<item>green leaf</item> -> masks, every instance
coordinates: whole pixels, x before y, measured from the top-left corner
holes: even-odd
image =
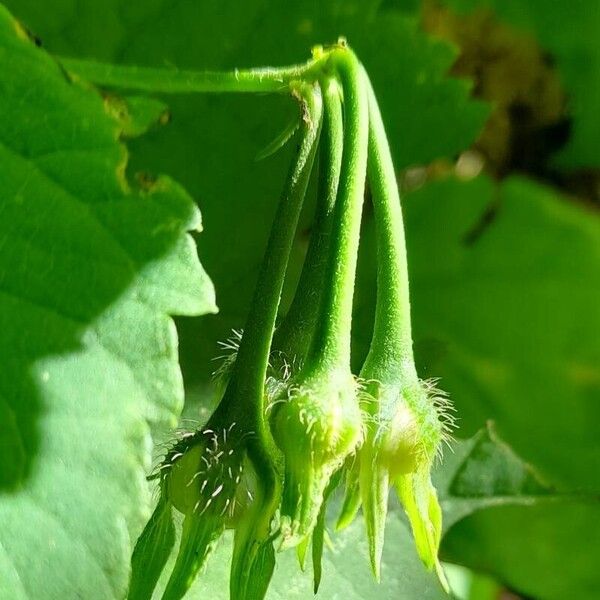
[[[446,452],[443,463],[435,472],[434,483],[438,491],[443,511],[443,525],[445,531],[449,530],[454,524],[474,512],[490,507],[505,505],[530,505],[536,502],[565,497],[542,481],[533,468],[516,455],[508,445],[498,438],[492,424],[488,423],[487,427],[468,440],[453,443],[451,452]]]
[[[598,561],[600,554],[600,543],[597,532],[597,524],[600,520],[600,507],[597,498],[584,502],[578,499],[536,504],[528,507],[502,506],[475,513],[450,530],[442,545],[442,554],[445,559],[467,565],[480,571],[492,574],[498,579],[525,596],[547,600],[563,600],[570,597],[579,600],[596,600],[599,588]]]
[[[198,262],[194,243],[186,232],[200,227],[199,212],[183,189],[166,177],[146,182],[144,189],[135,189],[124,177],[127,154],[118,140],[123,133],[122,123],[114,118],[110,107],[95,90],[70,80],[55,61],[33,44],[22,27],[0,6],[0,253],[0,354],[2,358],[0,402],[0,598],[123,598],[127,586],[132,545],[148,515],[149,497],[144,479],[150,463],[149,424],[174,423],[183,404],[183,388],[177,364],[177,339],[168,313],[189,315],[215,311],[213,287]]]
[[[595,168],[600,166],[598,154],[598,140],[600,136],[600,118],[597,113],[600,102],[600,46],[597,41],[600,28],[600,13],[596,0],[555,0],[551,2],[544,0],[444,0],[450,5],[462,11],[469,11],[485,7],[492,7],[500,18],[523,30],[533,33],[543,48],[553,56],[565,87],[569,95],[569,112],[573,120],[569,142],[557,157],[558,165],[567,168]]]
[[[91,0],[78,6],[76,19],[70,2],[47,0],[45,12],[53,12],[50,22],[41,14],[36,0],[12,0],[9,4],[39,34],[45,45],[57,54],[139,65],[190,68],[226,68],[289,63],[304,60],[313,44],[331,43],[344,34],[367,67],[380,102],[398,168],[456,154],[470,145],[478,134],[488,113],[483,103],[469,99],[469,84],[446,76],[456,52],[447,44],[432,39],[419,30],[416,16],[377,8],[377,2],[327,0],[319,3],[308,0],[293,2],[250,0],[229,5],[212,2],[173,3],[161,0],[136,4],[117,0]],[[204,264],[215,282],[221,313],[214,319],[178,322],[181,338],[182,367],[189,386],[204,385],[215,365],[210,360],[219,352],[215,343],[228,337],[231,329],[243,325],[274,210],[291,157],[289,147],[258,163],[254,159],[295,114],[295,106],[285,98],[193,95],[167,98],[173,119],[169,127],[156,130],[133,143],[133,167],[169,172],[200,200],[207,229],[199,242]],[[306,244],[311,215],[308,210],[300,228],[299,243],[290,265],[291,282],[298,273]],[[287,290],[283,304],[290,300]]]
[[[537,598],[557,600],[569,597],[585,599],[595,598],[598,584],[597,557],[600,552],[600,542],[597,537],[588,533],[600,516],[600,506],[596,495],[565,494],[554,489],[542,481],[532,466],[522,461],[504,441],[500,440],[492,425],[486,428],[468,440],[454,444],[452,453],[446,453],[443,463],[436,473],[435,482],[440,493],[446,531],[442,545],[442,559],[467,565],[481,572],[490,573],[515,589]],[[577,548],[576,552],[567,552],[568,548]]]
[[[596,333],[600,328],[600,287],[596,284],[600,254],[600,222],[597,215],[560,197],[548,188],[521,178],[511,178],[498,188],[484,177],[465,182],[450,178],[430,184],[405,198],[408,250],[416,347],[423,376],[441,376],[441,386],[449,393],[457,409],[462,437],[482,426],[488,418],[495,421],[500,435],[527,461],[533,464],[547,482],[566,490],[598,490],[600,486],[600,451],[597,442],[598,395],[600,391],[600,343]],[[481,217],[492,203],[496,207],[486,221]],[[364,280],[360,288],[368,290],[368,280]]]
[[[109,95],[108,99],[115,103],[117,111],[117,117],[121,119],[121,123],[123,135],[129,137],[135,137],[147,132],[152,127],[158,124],[164,124],[169,121],[170,116],[166,104],[158,100],[142,96],[129,96],[123,99]]]

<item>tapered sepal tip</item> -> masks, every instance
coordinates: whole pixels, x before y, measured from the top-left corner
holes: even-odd
[[[302,572],[304,572],[306,568],[306,559],[309,543],[310,545],[310,537],[306,537],[302,542],[297,545],[296,550],[299,566]]]
[[[425,465],[417,472],[399,477],[396,482],[396,488],[401,502],[408,517],[419,556],[428,569],[435,569],[443,586],[447,586],[438,558],[439,545],[441,540],[442,522],[442,514],[436,492],[431,482],[429,471],[429,466]]]
[[[436,560],[435,568],[436,574],[441,585],[444,591],[448,594],[450,594],[450,586],[445,574],[443,567],[439,560]]]
[[[357,514],[361,504],[360,488],[359,484],[360,466],[360,449],[358,454],[351,456],[347,462],[343,470],[345,473],[345,490],[343,503],[335,525],[336,531],[341,531],[351,524]]]
[[[363,510],[369,546],[369,552],[371,567],[376,580],[380,580],[380,566],[384,542],[389,490],[389,473],[386,467],[377,461],[377,451],[368,439],[361,450],[360,473],[360,482]]]
[[[180,600],[186,593],[214,547],[224,528],[224,522],[222,518],[212,518],[191,513],[185,517],[184,521],[180,546],[176,561],[163,595],[162,600]]]
[[[132,571],[127,600],[146,600],[151,599],[153,591],[175,543],[175,531],[172,514],[172,507],[165,497],[161,496],[154,512],[137,542],[132,557]]]

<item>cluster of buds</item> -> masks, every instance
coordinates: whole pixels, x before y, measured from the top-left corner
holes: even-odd
[[[163,595],[164,600],[182,599],[226,526],[235,530],[229,594],[236,600],[260,600],[265,596],[278,551],[296,547],[302,564],[308,546],[312,541],[316,589],[320,578],[326,505],[330,494],[346,476],[347,492],[339,526],[350,523],[362,503],[374,575],[379,578],[389,488],[395,487],[409,519],[420,558],[445,581],[437,556],[441,532],[441,512],[430,476],[431,467],[448,430],[448,405],[443,395],[418,379],[413,358],[406,258],[401,208],[390,153],[375,96],[364,69],[343,39],[333,47],[315,49],[310,63],[287,69],[262,69],[253,73],[261,81],[272,79],[299,100],[301,138],[277,212],[244,331],[225,345],[234,351],[218,371],[224,382],[222,400],[204,427],[183,436],[170,448],[156,474],[160,495],[158,505],[135,549],[130,598],[149,598],[174,543],[173,510],[184,516],[178,556]],[[374,208],[378,243],[378,278],[376,318],[371,348],[358,377],[350,367],[352,308],[365,186],[368,178]],[[317,149],[319,173],[315,222],[304,266],[291,307],[276,326],[280,298],[290,252]],[[252,72],[237,74],[238,81],[252,81]]]

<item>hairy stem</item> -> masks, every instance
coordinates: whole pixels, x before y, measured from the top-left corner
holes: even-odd
[[[289,256],[312,167],[321,126],[322,104],[320,89],[317,85],[301,84],[304,114],[302,122],[303,134],[297,157],[292,166],[276,213],[246,324],[229,383],[220,406],[239,417],[242,416],[257,427],[262,427],[264,411],[264,388],[272,337]]]
[[[285,317],[276,330],[273,342],[273,349],[281,352],[290,359],[303,360],[310,345],[318,316],[328,261],[335,203],[338,189],[343,145],[343,119],[339,84],[335,79],[330,79],[322,87],[324,111],[319,153],[319,178],[317,194],[317,203],[309,246],[293,301]]]
[[[368,100],[359,62],[350,49],[342,48],[331,53],[331,63],[342,83],[344,103],[344,141],[339,188],[334,213],[334,223],[330,245],[330,256],[327,268],[319,321],[307,360],[308,364],[326,370],[348,367],[350,360],[350,348],[352,305],[366,173],[368,133]]]
[[[236,69],[232,71],[199,71],[144,67],[106,64],[94,61],[61,57],[60,62],[70,72],[98,85],[159,93],[192,93],[211,92],[215,93],[240,92],[288,92],[290,84],[299,80],[307,82],[316,80],[324,59],[324,54],[303,64],[280,68],[262,68],[243,70]]]
[[[400,374],[416,376],[412,346],[408,271],[403,219],[395,172],[382,118],[373,89],[363,68],[363,76],[368,88],[369,108],[369,145],[368,178],[372,195],[376,225],[378,259],[376,312],[374,330],[369,352],[360,375],[368,379],[397,381]]]

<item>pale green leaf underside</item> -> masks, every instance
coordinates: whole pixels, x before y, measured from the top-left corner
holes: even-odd
[[[69,79],[44,51],[36,48],[22,28],[0,6],[0,356],[0,599],[121,598],[126,590],[132,545],[148,512],[148,498],[144,479],[150,456],[149,422],[174,422],[184,399],[178,364],[176,331],[168,314],[201,314],[215,310],[213,286],[198,263],[194,242],[185,232],[201,227],[198,210],[181,187],[163,177],[141,190],[132,188],[123,177],[127,153],[119,141],[123,123],[97,92]],[[149,118],[135,117],[135,133],[145,129]]]
[[[491,422],[487,427],[468,440],[452,443],[452,450],[445,453],[444,462],[435,472],[434,480],[442,506],[444,518],[443,524],[445,532],[463,518],[477,511],[492,507],[508,505],[531,505],[542,501],[567,499],[566,495],[557,492],[547,484],[543,482],[533,468],[516,455],[510,447],[497,437]]]

